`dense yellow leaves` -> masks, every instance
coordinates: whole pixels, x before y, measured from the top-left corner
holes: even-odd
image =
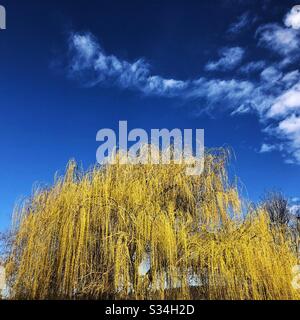
[[[53,187],[46,190],[38,190],[26,204],[16,212],[16,235],[7,267],[12,298],[39,299],[59,298],[76,299],[133,298],[138,299],[167,298],[222,299],[298,299],[300,294],[291,287],[292,267],[298,262],[284,230],[272,227],[266,213],[260,209],[249,213],[243,218],[237,187],[228,183],[226,168],[226,151],[206,154],[205,169],[201,176],[186,176],[186,166],[172,163],[168,165],[109,165],[104,168],[96,167],[86,173],[81,172],[73,161],[69,163],[65,177],[57,179]]]

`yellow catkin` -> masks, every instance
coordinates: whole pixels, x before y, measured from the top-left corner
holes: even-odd
[[[216,152],[206,152],[204,173],[199,176],[187,176],[185,164],[153,165],[123,165],[119,164],[96,167],[84,174],[72,160],[69,164],[65,176],[57,179],[52,188],[37,191],[16,213],[15,237],[6,266],[12,299],[104,299],[108,298],[153,299],[299,299],[299,293],[291,287],[292,276],[291,269],[298,262],[286,232],[272,226],[265,212],[261,209],[241,215],[241,203],[237,187],[228,182],[226,169],[227,153],[221,150]]]

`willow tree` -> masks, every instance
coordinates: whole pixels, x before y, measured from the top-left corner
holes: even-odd
[[[13,299],[104,299],[108,298],[117,299],[129,298],[138,299],[180,299],[299,299],[299,293],[291,287],[292,268],[297,262],[288,237],[278,229],[271,228],[268,215],[261,209],[250,212],[244,218],[241,214],[241,203],[236,185],[229,183],[226,170],[227,152],[219,151],[206,153],[204,172],[199,176],[187,176],[185,164],[153,165],[110,165],[94,168],[85,173],[72,160],[68,165],[65,176],[57,178],[52,188],[36,190],[30,199],[16,211],[15,236],[6,266],[11,294]]]

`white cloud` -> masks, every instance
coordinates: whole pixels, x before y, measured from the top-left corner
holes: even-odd
[[[216,61],[212,61],[206,64],[205,69],[205,70],[210,71],[226,71],[235,69],[241,62],[244,56],[245,52],[243,48],[239,47],[234,47],[230,48],[224,48],[219,51],[220,59]]]
[[[300,7],[299,5],[294,7],[288,13],[284,19],[284,24],[288,27],[290,27],[297,30],[300,29]]]
[[[248,104],[241,104],[241,105],[231,112],[230,115],[232,116],[244,114],[251,112],[252,110],[251,106]]]
[[[171,79],[163,79],[162,77],[158,76],[150,76],[147,80],[145,86],[141,89],[147,94],[154,94],[167,96],[171,96],[176,95],[180,92],[184,93],[184,90],[188,87],[188,83],[183,81]]]
[[[276,129],[277,134],[282,137],[286,139],[286,146],[287,152],[288,152],[294,157],[290,160],[293,160],[295,164],[296,163],[300,164],[300,117],[294,114],[292,114],[292,115],[281,121]]]
[[[230,25],[227,31],[227,33],[232,34],[237,34],[250,27],[257,19],[257,17],[253,15],[249,12],[246,12],[239,17],[238,17],[237,21],[236,21]]]
[[[268,117],[273,118],[280,116],[283,116],[288,114],[292,111],[300,111],[300,82],[299,82],[290,89],[286,91],[276,99],[267,114]]]
[[[253,61],[248,63],[241,67],[239,71],[244,74],[247,74],[262,71],[266,66],[266,62],[262,60],[258,61]]]
[[[299,70],[293,70],[295,71],[291,71],[284,75],[284,76],[281,80],[287,88],[289,88],[294,85],[299,81],[300,81],[300,75]]]
[[[251,82],[247,81],[242,81],[234,79],[229,80],[219,79],[214,79],[200,78],[197,80],[191,81],[189,88],[186,92],[185,99],[196,101],[197,105],[201,104],[203,110],[210,109],[228,111],[232,113],[236,112],[241,114],[246,107],[249,112],[250,108],[248,100],[254,90],[254,86]]]
[[[292,215],[296,216],[300,215],[300,205],[298,205],[294,204],[296,205],[291,205],[289,208]]]
[[[300,117],[293,114],[289,117],[283,120],[279,123],[278,130],[282,132],[287,136],[296,135],[294,136],[298,139],[294,141],[297,141],[299,144],[299,148],[300,146]]]
[[[274,145],[263,143],[261,147],[259,152],[262,153],[267,153],[271,152],[275,150],[277,150],[277,149],[276,145]]]
[[[267,24],[259,27],[256,34],[258,38],[258,44],[263,47],[265,47],[283,56],[285,56],[296,52],[299,54],[300,39],[299,34],[296,30],[292,29],[286,28],[277,24]]]
[[[300,202],[300,198],[298,197],[293,197],[291,200],[291,202],[295,203]]]
[[[272,83],[277,81],[281,79],[283,75],[278,69],[273,66],[271,66],[265,69],[261,72],[261,79],[266,82]]]
[[[69,40],[73,43],[71,43],[71,47],[76,53],[76,58],[74,58],[71,65],[73,70],[73,71],[77,71],[83,68],[90,67],[90,63],[100,48],[94,38],[91,34],[87,34],[84,36],[82,36],[78,34],[74,34],[73,36],[72,34]]]
[[[70,76],[84,81],[86,85],[94,86],[97,85],[116,85],[122,88],[132,88],[143,92],[149,94],[172,96],[182,92],[186,87],[188,83],[171,79],[165,79],[159,76],[151,76],[150,67],[143,59],[139,59],[131,63],[127,61],[120,59],[113,55],[107,55],[97,42],[95,38],[89,33],[80,34],[76,33],[71,35],[69,42],[69,46],[72,57],[69,69]]]

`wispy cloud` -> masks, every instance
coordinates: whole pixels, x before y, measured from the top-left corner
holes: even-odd
[[[235,69],[242,61],[245,53],[244,49],[240,47],[234,47],[230,48],[224,48],[219,51],[219,53],[220,59],[216,61],[211,61],[206,64],[205,69],[207,71],[227,71]]]
[[[115,85],[124,88],[131,88],[136,89],[148,94],[171,96],[182,93],[188,84],[183,81],[179,81],[172,79],[165,79],[156,75],[151,75],[150,70],[150,66],[143,59],[139,59],[133,62],[129,62],[121,59],[113,55],[107,55],[92,34],[88,33],[79,34],[74,32],[69,39],[69,47],[71,55],[71,62],[69,65],[69,75],[74,78],[79,78],[86,86],[105,85]]]
[[[273,83],[278,81],[282,78],[283,74],[282,72],[275,67],[273,66],[269,66],[261,72],[261,77],[264,82],[269,82],[267,83],[273,84]]]
[[[116,86],[123,89],[129,89],[137,91],[145,95],[154,95],[164,97],[171,97],[192,102],[202,110],[225,110],[234,116],[251,112],[257,114],[263,127],[263,131],[273,142],[261,144],[260,153],[278,151],[283,153],[286,163],[300,163],[300,74],[298,69],[287,68],[288,62],[296,60],[300,55],[300,39],[299,30],[295,30],[296,22],[288,23],[290,19],[288,14],[284,21],[286,25],[272,24],[263,25],[258,28],[256,35],[257,44],[271,50],[270,61],[267,55],[256,61],[249,61],[242,65],[242,63],[250,54],[245,57],[245,50],[238,46],[219,50],[219,59],[215,61],[209,61],[205,66],[205,71],[217,71],[218,77],[212,72],[202,75],[195,79],[184,80],[167,78],[157,74],[153,74],[151,65],[144,59],[140,58],[131,62],[111,54],[107,54],[92,34],[88,33],[74,33],[69,36],[69,50],[70,56],[68,70],[69,76],[88,86]],[[229,73],[220,73],[235,69],[235,77],[229,77]],[[291,11],[289,14],[296,14]],[[276,56],[277,61],[273,62]]]
[[[300,81],[300,74],[299,70],[292,70],[294,71],[287,72],[282,79],[283,84],[284,82],[285,88],[290,88],[294,85],[299,81]]]
[[[259,152],[262,153],[267,153],[271,152],[275,150],[277,150],[277,146],[276,145],[266,144],[268,143],[263,143],[261,147]]]
[[[184,81],[172,79],[167,79],[159,75],[153,75],[151,72],[151,67],[144,59],[139,59],[133,62],[129,62],[121,59],[113,55],[107,55],[96,40],[91,34],[87,33],[82,34],[74,33],[69,37],[69,51],[71,55],[71,61],[68,68],[69,76],[73,78],[77,79],[87,86],[104,85],[117,86],[124,89],[128,88],[139,91],[148,95],[158,95],[168,97],[179,97],[185,99],[201,99],[207,103],[213,105],[223,99],[224,103],[227,101],[234,105],[245,98],[253,89],[253,85],[249,82],[245,81],[216,79],[210,79],[203,77],[197,79]],[[232,64],[232,58],[227,57],[229,64]],[[232,48],[228,50],[232,52]]]
[[[242,66],[239,70],[240,73],[247,74],[253,73],[261,71],[266,67],[267,63],[265,61],[261,60],[259,61],[253,61],[246,64]]]
[[[295,203],[300,202],[300,198],[298,197],[293,197],[291,200],[291,202]]]
[[[257,21],[257,17],[249,12],[250,11],[247,11],[239,17],[238,18],[237,20],[230,25],[227,31],[228,34],[235,35],[240,33],[245,30],[249,28]]]

